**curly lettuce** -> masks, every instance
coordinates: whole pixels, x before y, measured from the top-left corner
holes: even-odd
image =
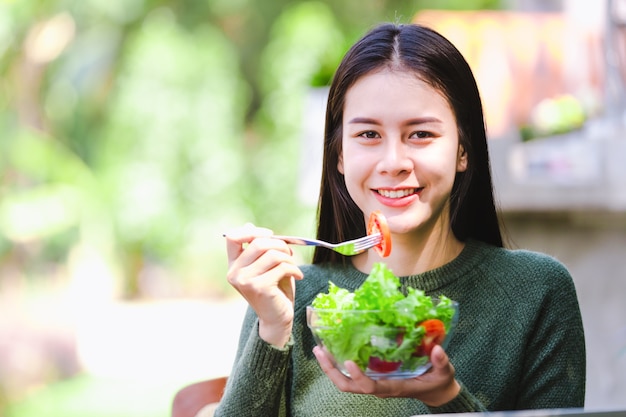
[[[427,362],[428,358],[414,356],[415,348],[420,345],[425,332],[419,324],[428,319],[440,319],[444,324],[447,332],[454,323],[456,309],[452,300],[442,294],[436,299],[426,295],[424,291],[409,287],[404,295],[400,290],[401,282],[384,263],[375,263],[370,274],[360,287],[351,292],[330,282],[328,292],[317,294],[312,303],[312,307],[317,310],[317,320],[314,330],[337,361],[353,360],[364,370],[367,366],[370,357],[374,356],[382,360],[391,362],[402,361],[402,368],[413,369]],[[403,329],[401,340],[397,338],[398,328]],[[355,314],[347,314],[348,311],[360,311]]]

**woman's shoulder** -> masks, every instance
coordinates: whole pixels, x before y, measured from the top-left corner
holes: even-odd
[[[483,256],[478,269],[485,278],[514,293],[527,295],[532,292],[536,294],[569,293],[575,294],[574,281],[566,265],[554,256],[543,252],[526,249],[496,247],[482,243],[478,243],[479,251]]]
[[[516,270],[523,271],[531,274],[548,272],[554,274],[569,276],[569,272],[566,266],[556,257],[546,253],[522,248],[509,248],[497,247],[481,242],[473,242],[477,248],[476,250],[484,255],[483,264],[495,269]]]

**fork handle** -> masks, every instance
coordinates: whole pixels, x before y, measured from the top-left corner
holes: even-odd
[[[320,242],[315,241],[315,240],[292,236],[274,235],[273,234],[272,238],[279,239],[284,241],[289,244],[292,244],[306,246],[313,246],[320,245]]]

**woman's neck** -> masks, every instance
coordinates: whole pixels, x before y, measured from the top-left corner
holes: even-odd
[[[374,249],[352,258],[354,267],[364,273],[370,273],[374,262],[383,262],[398,276],[406,276],[415,275],[443,266],[457,257],[466,245],[457,239],[452,232],[444,235],[439,234],[431,235],[425,239],[416,239],[406,235],[393,236],[391,254],[385,258],[380,257]]]

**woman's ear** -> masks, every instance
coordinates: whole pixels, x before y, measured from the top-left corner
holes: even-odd
[[[343,175],[344,175],[343,162],[343,156],[342,152],[339,156],[337,166],[338,171]]]
[[[465,172],[467,169],[468,162],[468,158],[467,153],[462,145],[459,145],[458,149],[457,160],[457,172]]]

